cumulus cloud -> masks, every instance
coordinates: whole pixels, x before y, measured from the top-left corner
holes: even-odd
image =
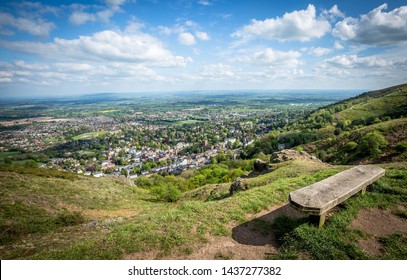
[[[92,22],[101,21],[107,23],[109,22],[111,17],[116,13],[122,11],[120,6],[124,4],[126,0],[105,0],[106,7],[97,7],[100,11],[86,12],[86,10],[95,9],[95,7],[90,6],[75,4],[71,5],[71,8],[73,8],[73,12],[69,17],[69,22],[74,25],[80,25],[84,24],[88,22]]]
[[[178,36],[178,42],[183,45],[190,46],[195,45],[197,42],[196,38],[200,41],[207,41],[211,39],[208,33],[201,30],[199,26],[196,22],[190,20],[186,20],[188,21],[179,22],[172,26],[171,27],[167,26],[159,26],[158,29],[160,33],[164,35],[169,36],[174,34]]]
[[[320,38],[330,31],[331,27],[329,21],[323,18],[317,18],[316,13],[316,9],[311,3],[306,10],[293,11],[293,12],[284,14],[283,18],[270,18],[262,21],[260,20],[253,19],[251,23],[236,31],[232,36],[240,38],[251,39],[255,38],[272,39],[276,39],[282,41],[291,40],[308,41],[314,38]]]
[[[332,50],[328,48],[316,47],[312,47],[311,49],[310,47],[309,54],[310,54],[317,57],[323,56],[328,54],[331,53]]]
[[[33,18],[15,17],[8,13],[0,12],[0,33],[6,35],[6,34],[10,35],[14,33],[14,30],[23,31],[21,32],[26,32],[32,35],[42,37],[47,37],[52,30],[56,27],[54,23],[40,18],[37,19]],[[7,28],[11,28],[11,30]]]
[[[0,62],[0,83],[9,83],[13,82],[18,83],[49,85],[56,85],[70,83],[77,85],[78,83],[87,84],[117,84],[118,81],[125,82],[162,81],[166,79],[150,68],[143,65],[124,63],[107,63],[94,64],[78,62],[38,63],[27,63],[21,60],[13,63]]]
[[[93,14],[88,13],[84,12],[78,11],[73,13],[72,13],[69,18],[69,22],[75,25],[80,25],[84,24],[88,22],[92,22],[96,21],[97,17]]]
[[[332,22],[336,21],[339,18],[344,18],[345,16],[346,15],[342,12],[340,10],[337,5],[335,5],[329,10],[324,10],[321,15],[325,18]]]
[[[369,12],[368,14],[362,15],[358,18],[348,17],[337,23],[333,31],[333,34],[340,39],[353,41],[359,43],[370,45],[389,45],[407,41],[407,6],[402,6],[389,12],[384,12],[384,10],[388,8],[387,4],[383,4]]]
[[[343,49],[344,48],[340,42],[339,41],[335,41],[334,44],[334,48],[340,50],[338,49]]]
[[[288,52],[281,51],[277,51],[270,48],[265,49],[260,51],[255,52],[252,54],[239,56],[231,60],[234,62],[243,62],[248,63],[252,65],[265,66],[277,66],[292,67],[296,67],[301,63],[298,59],[301,55],[301,53],[294,51],[286,51]]]
[[[105,3],[109,6],[117,8],[124,4],[127,1],[125,0],[104,0]]]
[[[205,65],[200,71],[200,75],[206,78],[212,78],[216,79],[229,78],[234,76],[235,74],[233,69],[232,66],[221,63],[217,63],[219,64],[213,64]]]
[[[180,34],[179,33],[178,40],[182,45],[190,46],[195,44],[196,43],[195,38],[191,33],[187,32],[184,32]]]
[[[209,33],[198,31],[196,32],[195,33],[196,37],[200,40],[202,41],[206,41],[210,40],[210,36],[207,34]]]
[[[117,31],[106,30],[92,34],[91,36],[80,36],[79,38],[70,40],[58,38],[55,38],[53,42],[49,43],[12,41],[0,41],[0,46],[17,51],[34,54],[50,59],[58,61],[62,60],[73,61],[81,60],[82,61],[94,61],[117,62],[138,63],[156,67],[176,67],[185,66],[191,59],[174,55],[169,51],[154,37],[146,33],[140,32],[128,34]]]
[[[325,60],[324,63],[325,68],[331,66],[342,68],[350,69],[363,68],[384,68],[394,66],[396,62],[389,60],[384,59],[376,56],[372,56],[360,57],[356,55],[342,55],[340,56],[336,56]]]

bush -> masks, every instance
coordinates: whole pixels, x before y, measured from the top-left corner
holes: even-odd
[[[84,222],[86,220],[85,219],[82,214],[83,213],[77,212],[73,212],[71,213],[67,211],[64,211],[58,215],[55,220],[55,224],[59,226],[71,226],[80,224]]]
[[[359,145],[359,153],[363,156],[368,156],[374,158],[378,157],[385,148],[387,147],[388,143],[387,141],[381,133],[377,131],[376,131],[365,134],[362,138]]]
[[[296,149],[295,150],[299,152],[302,152],[304,150],[302,146],[298,146],[294,148]]]
[[[345,150],[348,151],[352,151],[356,149],[358,145],[356,142],[352,141],[348,142],[345,146]]]
[[[171,202],[175,202],[179,200],[181,198],[182,194],[180,190],[175,186],[171,184],[165,184],[167,185],[162,184],[151,189],[151,193],[155,195],[156,199],[160,201]]]
[[[403,153],[407,152],[407,141],[403,141],[399,143],[398,143],[395,148],[397,152],[402,153]]]

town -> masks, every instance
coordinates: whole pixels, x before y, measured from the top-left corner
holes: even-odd
[[[244,99],[239,104],[230,99],[203,95],[201,100],[180,100],[175,104],[172,98],[161,98],[159,107],[150,99],[142,103],[130,100],[125,102],[106,100],[95,105],[85,103],[74,106],[69,103],[57,106],[21,105],[17,104],[12,112],[5,112],[9,116],[15,116],[1,122],[1,135],[0,150],[4,163],[58,169],[96,177],[107,176],[124,176],[133,179],[140,175],[148,176],[155,173],[166,174],[177,174],[187,169],[197,169],[207,164],[214,163],[219,159],[230,159],[238,157],[241,149],[272,129],[277,129],[303,115],[307,112],[332,100],[308,102],[301,100],[274,103],[259,101],[248,108]],[[159,108],[152,112],[151,107]],[[250,98],[260,98],[255,95]]]

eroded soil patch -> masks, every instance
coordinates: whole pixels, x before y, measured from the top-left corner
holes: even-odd
[[[393,212],[389,209],[386,210],[377,208],[373,208],[369,209],[362,209],[359,213],[357,217],[351,224],[350,228],[356,230],[360,230],[370,235],[370,238],[359,240],[359,246],[364,250],[370,254],[377,257],[381,254],[381,250],[382,246],[378,239],[378,238],[389,235],[397,233],[403,234],[407,234],[407,220],[392,213]]]

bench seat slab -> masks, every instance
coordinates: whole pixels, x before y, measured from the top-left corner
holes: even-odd
[[[385,175],[385,170],[379,167],[370,165],[360,165],[344,171],[311,185],[290,193],[289,198],[290,205],[298,210],[311,215],[321,215],[337,205],[341,203],[358,192],[366,189],[366,187],[381,177]]]

